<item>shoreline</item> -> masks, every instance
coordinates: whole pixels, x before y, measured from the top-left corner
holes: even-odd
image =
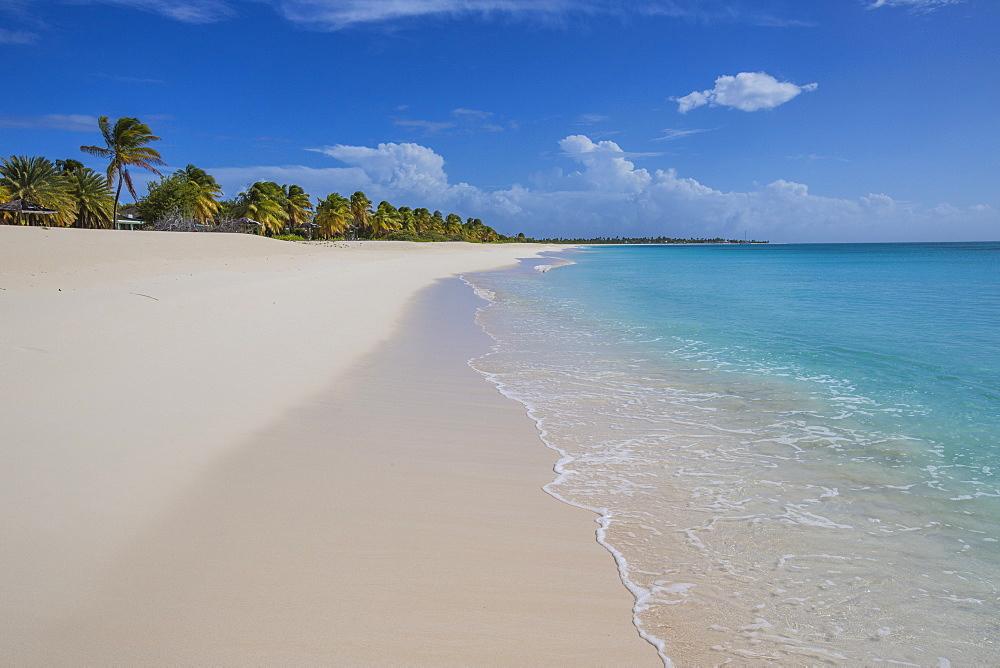
[[[646,628],[640,614],[652,593],[638,584],[630,577],[628,561],[623,553],[608,540],[608,532],[612,519],[608,508],[594,506],[571,500],[556,490],[570,473],[566,467],[577,459],[550,439],[536,407],[513,392],[499,375],[476,366],[477,361],[487,360],[501,340],[488,329],[484,311],[497,303],[490,291],[477,285],[463,276],[462,280],[479,296],[489,303],[477,310],[476,322],[492,340],[494,349],[469,360],[469,365],[493,386],[505,398],[520,405],[535,426],[539,439],[545,447],[558,456],[552,468],[556,476],[542,487],[544,492],[560,503],[596,515],[596,540],[613,558],[621,583],[632,596],[632,622],[639,636],[653,647],[665,666],[674,666],[673,660],[668,654],[667,640],[657,636]],[[545,273],[554,268],[575,264],[572,260],[563,260],[553,265],[535,265],[532,269]]]
[[[398,369],[421,362],[409,338],[433,325],[410,326],[429,299],[414,300],[418,288],[447,276],[501,266],[551,248],[418,248],[424,244],[345,250],[293,245],[232,251],[225,271],[212,264],[220,257],[158,257],[109,265],[94,261],[59,263],[60,252],[77,259],[91,251],[52,242],[59,229],[18,259],[49,254],[46,272],[8,265],[0,280],[5,311],[15,315],[2,330],[6,404],[14,407],[3,427],[12,437],[4,459],[5,586],[11,593],[0,616],[8,630],[3,659],[19,663],[77,663],[83,659],[193,663],[279,660],[369,662],[495,663],[505,650],[516,660],[589,663],[610,645],[618,664],[656,662],[654,649],[639,638],[627,615],[632,602],[587,519],[540,491],[552,474],[548,454],[522,409],[502,397],[456,354],[472,335],[438,331],[440,354],[464,367],[465,380],[450,372],[436,404],[413,381],[437,379],[438,369],[424,366],[381,412],[355,402],[364,386],[375,403],[405,384]],[[330,625],[345,624],[373,596],[383,603],[372,619],[394,619],[407,644],[395,645],[370,623],[350,627],[330,649]],[[124,324],[132,336],[162,326],[195,326],[206,351],[161,335],[101,341]],[[388,501],[359,486],[363,470],[394,474],[407,494]],[[374,547],[357,560],[357,545],[344,555],[334,532],[351,521]],[[439,507],[464,511],[463,539],[455,525],[418,509],[458,490],[463,494]],[[342,413],[354,400],[355,412],[328,425],[316,398],[336,391]],[[338,453],[337,466],[319,443],[332,430],[365,446]],[[466,441],[444,447],[460,420],[492,445],[470,451]],[[439,567],[472,573],[462,585],[445,587],[425,574]],[[74,326],[38,346],[24,345],[59,319]],[[149,233],[112,232],[115,244],[155,243]],[[539,523],[510,522],[498,497],[528,508],[520,517]],[[141,375],[145,393],[138,402],[108,391],[128,388]],[[464,619],[480,619],[467,636],[450,615],[465,600]],[[335,558],[355,584],[336,581],[321,554]],[[420,446],[418,452],[374,435],[381,428]],[[169,256],[192,242],[178,233],[164,233],[176,249],[159,249]],[[247,399],[263,377],[272,382],[269,396]],[[247,323],[258,325],[257,337],[232,341]],[[212,384],[216,374],[228,380],[228,397]],[[285,467],[300,485],[273,479]],[[163,414],[182,423],[163,434]],[[472,411],[447,413],[478,396]],[[550,566],[538,566],[531,549],[545,554]],[[465,550],[468,560],[449,564],[448,557]],[[394,349],[396,365],[387,370],[383,360]],[[281,313],[260,312],[271,298]],[[315,314],[318,305],[347,319]],[[307,336],[325,331],[331,340],[317,342]],[[483,618],[484,599],[499,607]],[[357,516],[346,520],[343,509],[352,503]],[[288,631],[280,640],[266,634],[275,628]],[[334,488],[319,472],[339,476]],[[57,364],[38,361],[43,354],[59,358]],[[299,315],[292,328],[280,318]],[[507,436],[518,441],[513,459]],[[57,284],[76,285],[60,295]],[[489,585],[502,573],[503,587]],[[412,281],[401,288],[392,279]]]

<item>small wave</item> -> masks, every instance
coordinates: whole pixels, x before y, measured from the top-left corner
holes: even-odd
[[[576,264],[575,262],[566,260],[568,261],[561,261],[557,263],[549,264],[540,264],[533,267],[536,272],[545,273],[557,267],[558,267]]]

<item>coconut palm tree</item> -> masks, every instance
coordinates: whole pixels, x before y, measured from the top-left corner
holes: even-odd
[[[405,206],[403,206],[398,208],[397,212],[399,216],[400,229],[408,231],[415,231],[415,221],[412,208]]]
[[[312,214],[312,205],[309,196],[302,187],[293,184],[281,186],[284,200],[283,203],[284,209],[287,214],[287,220],[290,232],[303,223],[307,221]]]
[[[425,208],[418,208],[413,211],[414,217],[414,225],[415,231],[419,234],[423,234],[431,230],[431,215],[429,210]]]
[[[460,235],[462,232],[462,220],[459,215],[452,213],[446,216],[443,228],[444,234],[455,235]]]
[[[121,116],[112,127],[108,118],[102,115],[97,121],[106,147],[90,146],[80,146],[82,152],[109,160],[107,175],[109,183],[117,182],[112,218],[117,219],[118,205],[123,182],[134,199],[138,199],[128,167],[137,167],[162,175],[153,165],[164,165],[159,152],[147,146],[150,142],[160,140],[160,137],[153,135],[149,127],[135,118]]]
[[[383,236],[389,232],[400,229],[400,218],[398,212],[395,207],[385,200],[379,203],[376,212],[371,216],[370,223],[373,236]]]
[[[429,227],[430,231],[440,234],[444,234],[445,221],[441,212],[436,210],[431,216]]]
[[[280,233],[288,217],[282,202],[284,194],[280,186],[273,182],[256,182],[237,196],[238,210],[241,215],[254,219],[262,224],[261,232]]]
[[[174,174],[189,183],[197,186],[198,192],[192,213],[193,217],[203,224],[212,219],[221,208],[217,198],[223,195],[222,189],[213,177],[203,170],[189,163],[183,170],[179,170]]]
[[[361,235],[369,234],[369,222],[372,214],[371,203],[363,191],[357,191],[350,197],[353,224]]]
[[[44,216],[25,214],[23,221],[29,224],[52,224],[60,226],[70,225],[75,220],[76,214],[75,202],[69,192],[67,180],[51,161],[43,157],[12,156],[4,159],[0,171],[0,186],[7,192],[9,199],[22,199],[58,211],[58,213]]]
[[[69,158],[65,160],[56,159],[55,164],[57,169],[65,173],[71,172],[84,167],[83,163],[74,159]]]
[[[337,193],[331,193],[325,199],[320,201],[316,208],[315,222],[320,225],[320,233],[326,238],[343,234],[349,229],[352,222],[351,201]]]
[[[104,175],[100,174],[92,169],[81,166],[65,173],[65,178],[68,182],[68,191],[75,202],[76,208],[76,219],[73,224],[74,227],[92,228],[108,228],[112,226],[113,218],[113,198],[110,185]]]

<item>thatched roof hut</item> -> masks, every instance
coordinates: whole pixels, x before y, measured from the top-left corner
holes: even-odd
[[[6,203],[0,204],[0,214],[15,216],[19,218],[20,224],[26,224],[25,216],[29,216],[28,220],[31,220],[30,216],[41,215],[49,215],[58,214],[57,210],[52,209],[21,199],[16,199]]]

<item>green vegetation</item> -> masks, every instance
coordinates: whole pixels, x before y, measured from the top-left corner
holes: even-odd
[[[55,210],[59,213],[49,215],[4,213],[0,222],[33,225],[86,227],[97,228],[110,226],[113,204],[110,187],[104,176],[74,160],[59,161],[55,163],[43,157],[11,156],[2,160],[0,167],[0,192],[4,201],[20,199]]]
[[[415,241],[520,242],[600,244],[767,243],[746,240],[653,238],[531,239],[521,233],[512,238],[501,234],[478,218],[463,218],[457,214],[380,202],[375,206],[363,191],[355,191],[349,198],[335,192],[320,198],[314,206],[309,195],[299,184],[281,185],[271,181],[254,182],[231,199],[221,201],[222,189],[212,176],[192,164],[165,176],[155,166],[165,164],[159,152],[148,145],[161,139],[136,118],[122,117],[113,124],[103,115],[97,122],[105,146],[80,146],[81,151],[109,161],[105,176],[73,159],[51,161],[45,157],[9,156],[0,164],[0,202],[22,199],[58,212],[54,214],[0,212],[0,223],[106,228],[116,225],[123,185],[137,202],[128,208],[130,218],[144,222],[150,229],[188,231],[251,232],[297,242],[315,238],[377,239]],[[154,173],[161,179],[147,183],[147,195],[138,198],[129,168],[140,168]]]

